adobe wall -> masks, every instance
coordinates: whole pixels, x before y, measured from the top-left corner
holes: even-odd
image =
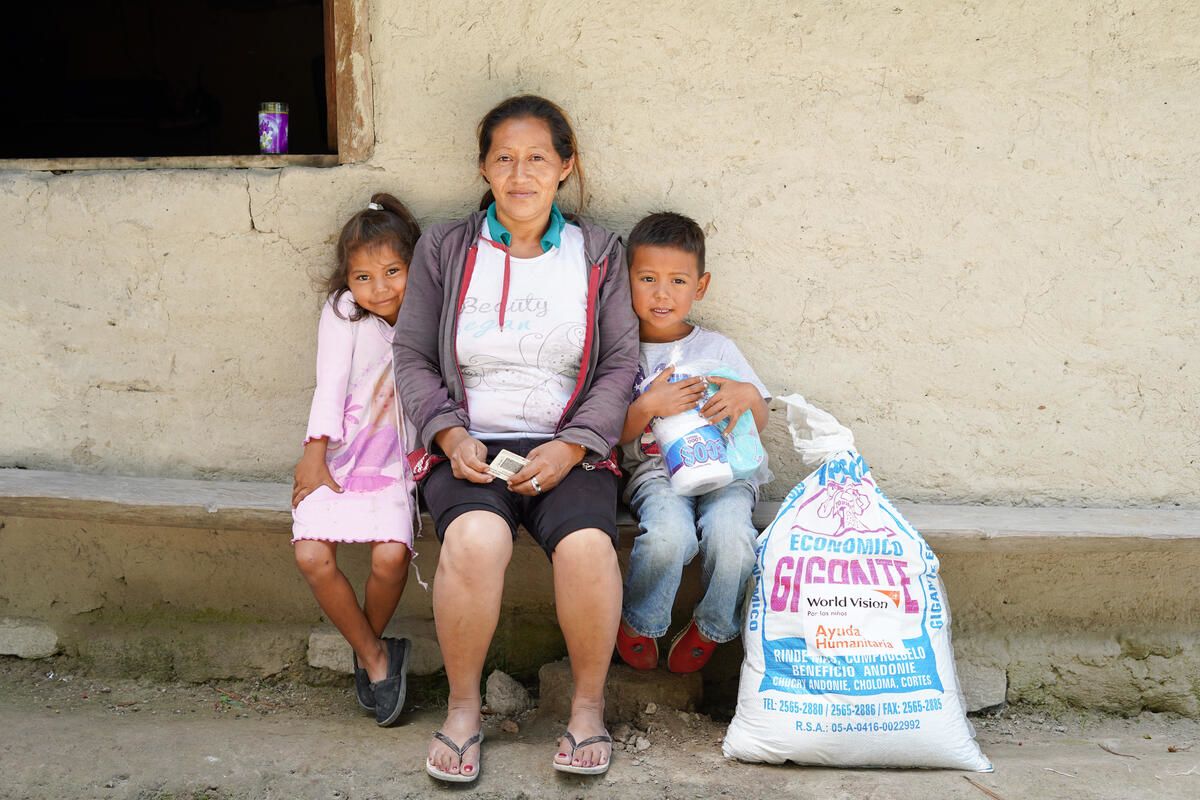
[[[708,232],[713,285],[696,318],[735,337],[770,388],[802,392],[852,426],[878,478],[896,499],[1007,504],[1200,504],[1196,427],[1200,374],[1192,363],[1197,335],[1200,163],[1195,146],[1200,10],[1185,4],[1116,2],[825,4],[687,2],[491,3],[440,2],[371,3],[376,148],[366,164],[324,169],[0,173],[0,358],[8,369],[0,390],[0,465],[159,476],[285,479],[297,457],[312,386],[318,299],[310,279],[329,265],[335,230],[375,189],[388,189],[408,201],[425,223],[457,217],[474,207],[483,188],[474,171],[474,124],[491,105],[509,94],[532,90],[560,101],[575,118],[590,179],[592,216],[622,232],[646,211],[672,207],[696,217]],[[777,498],[802,476],[777,413],[767,436],[779,478],[768,493]]]

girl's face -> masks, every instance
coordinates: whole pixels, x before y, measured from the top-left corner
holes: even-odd
[[[563,160],[555,151],[549,126],[541,119],[530,117],[507,119],[494,129],[490,148],[479,170],[492,189],[501,222],[538,222],[548,218],[560,182],[566,179],[573,169],[573,158]]]
[[[358,306],[382,318],[390,325],[394,325],[404,296],[407,280],[408,266],[390,246],[362,246],[350,253],[347,271],[347,283],[352,296]]]

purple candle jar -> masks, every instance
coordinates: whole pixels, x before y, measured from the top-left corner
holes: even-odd
[[[286,154],[288,150],[288,104],[279,102],[265,102],[260,104],[259,119],[259,131],[260,153],[265,154]]]

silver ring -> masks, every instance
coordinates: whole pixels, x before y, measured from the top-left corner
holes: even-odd
[[[542,488],[536,476],[533,476],[530,481],[535,491],[535,493],[540,494],[542,493]]]

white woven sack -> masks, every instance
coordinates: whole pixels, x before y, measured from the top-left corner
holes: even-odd
[[[753,587],[743,629],[744,660],[741,672],[737,709],[724,740],[724,755],[746,761],[856,767],[922,767],[991,771],[992,767],[975,742],[957,679],[950,637],[950,615],[936,555],[876,486],[865,462],[854,449],[833,453],[786,497],[774,522],[759,537]],[[786,397],[793,426],[814,408],[798,396]]]

